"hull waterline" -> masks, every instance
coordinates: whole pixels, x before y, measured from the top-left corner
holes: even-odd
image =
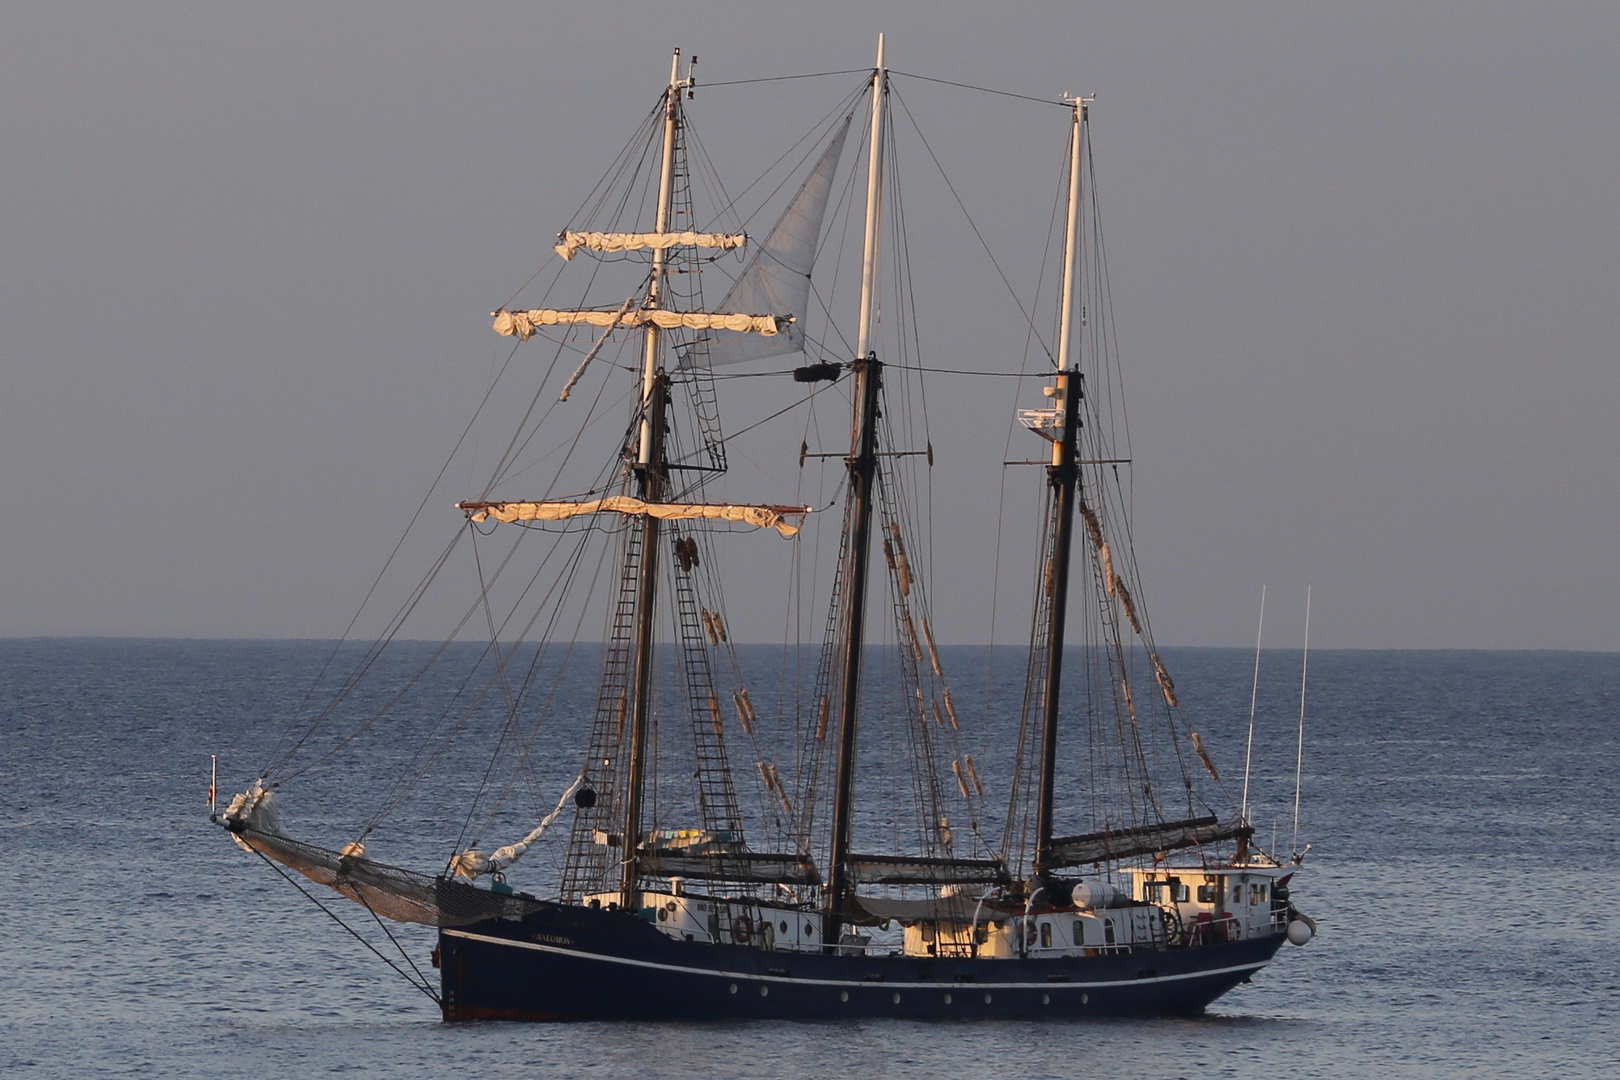
[[[550,904],[520,920],[494,920],[440,931],[439,947],[444,1019],[550,1020],[633,1019],[1018,1018],[1141,1015],[1194,1015],[1270,961],[1285,938],[1280,933],[1247,940],[1187,948],[1054,958],[993,960],[897,956],[848,956],[766,951],[673,940],[636,916]]]

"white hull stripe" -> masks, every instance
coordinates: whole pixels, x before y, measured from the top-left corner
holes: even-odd
[[[1101,989],[1176,982],[1229,974],[1254,972],[1265,966],[1266,961],[1197,972],[1090,982],[976,982],[963,984],[939,982],[907,982],[819,979],[777,975],[746,974],[660,963],[579,951],[531,942],[525,942],[443,928],[442,934],[484,943],[556,954],[579,959],[731,980],[787,984],[850,987],[883,987],[913,989],[968,989],[972,988],[1061,990],[1066,989]],[[794,954],[779,954],[785,958]]]

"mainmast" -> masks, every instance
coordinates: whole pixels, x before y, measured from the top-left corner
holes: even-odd
[[[853,366],[856,376],[849,471],[849,489],[846,527],[849,531],[846,561],[843,571],[847,599],[842,616],[841,696],[838,733],[838,751],[829,864],[829,883],[823,941],[836,950],[841,937],[841,925],[853,888],[849,864],[861,662],[864,649],[865,607],[870,550],[872,499],[877,457],[876,430],[882,366],[871,349],[878,258],[885,114],[888,80],[881,34],[873,74],[862,287],[857,353]]]
[[[640,558],[634,638],[633,679],[630,694],[630,723],[625,808],[620,906],[630,911],[637,908],[643,797],[650,718],[660,519],[650,513],[640,516]],[[659,364],[661,328],[653,321],[643,323],[643,368],[638,449],[634,466],[640,497],[647,504],[662,501],[665,480],[664,443],[668,379]],[[679,124],[680,81],[678,75],[679,49],[673,54],[664,103],[664,127],[656,225],[657,234],[668,234],[671,215],[675,148]],[[653,248],[651,272],[644,309],[655,310],[663,305],[666,247]]]
[[[1056,748],[1069,574],[1078,472],[1079,403],[1082,396],[1079,362],[1070,363],[1072,314],[1077,253],[1082,135],[1087,116],[1086,98],[1073,100],[1067,214],[1055,380],[1052,395],[1055,414],[1061,425],[1053,441],[1048,480],[1052,495],[1054,529],[1051,544],[1050,599],[1047,610],[1045,679],[1042,697],[1042,726],[1034,876],[1040,880],[1051,867]]]

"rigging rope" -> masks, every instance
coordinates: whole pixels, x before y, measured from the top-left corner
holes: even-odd
[[[889,74],[926,82],[941,84],[988,94],[1008,97],[1040,104],[1056,105],[1065,108],[1071,108],[1073,103],[1067,100],[1038,97],[937,78],[889,69]]]
[[[1049,359],[1052,357],[1051,351],[1036,329],[1033,317],[1023,304],[989,247],[976,223],[968,212],[960,197],[901,95],[896,91],[894,95],[935,165],[979,243],[994,267],[1000,279]]]
[[[783,81],[798,80],[853,74],[863,74],[870,75],[872,68],[863,69],[846,69],[834,71],[798,74],[747,79],[706,82],[701,84],[702,89]]]
[[[292,885],[318,908],[398,974],[411,986],[430,998],[437,1004],[442,1005],[442,1000],[426,981],[419,982],[414,979],[350,926],[273,861],[254,848],[255,854]],[[389,938],[399,947],[397,942],[390,933]],[[415,971],[415,965],[406,957],[407,961]]]

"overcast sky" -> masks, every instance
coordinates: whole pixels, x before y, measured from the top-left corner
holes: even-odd
[[[331,637],[340,633],[507,351],[486,317],[541,263],[551,238],[655,98],[675,45],[700,55],[700,77],[715,80],[868,66],[879,29],[895,68],[1034,94],[1098,93],[1093,122],[1136,457],[1136,532],[1146,594],[1162,644],[1249,644],[1262,583],[1270,587],[1273,642],[1298,640],[1306,584],[1315,586],[1312,643],[1330,647],[1620,648],[1620,64],[1620,8],[1612,4],[961,4],[824,1],[816,4],[8,4],[0,22],[0,635]],[[972,166],[972,133],[935,125],[940,156]],[[981,553],[987,537],[964,524],[957,547]],[[798,135],[755,119],[764,146]],[[934,360],[972,366],[944,347]]]

